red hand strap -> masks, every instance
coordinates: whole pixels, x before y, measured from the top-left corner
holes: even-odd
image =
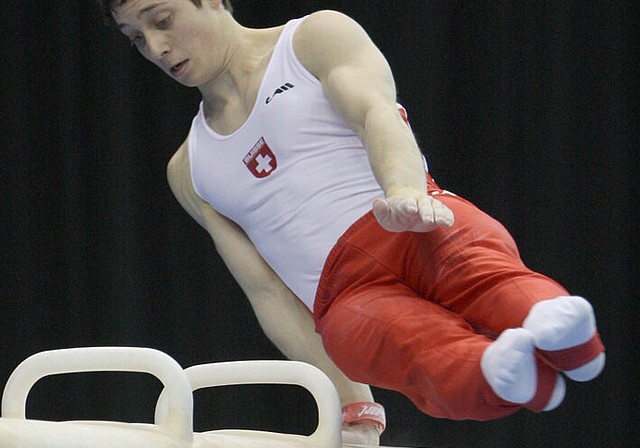
[[[373,425],[377,429],[380,435],[384,431],[386,424],[386,420],[384,407],[378,403],[362,402],[356,402],[348,405],[342,408],[343,425],[362,423]]]

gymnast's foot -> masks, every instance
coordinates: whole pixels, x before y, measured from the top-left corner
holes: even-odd
[[[596,324],[592,306],[583,298],[575,296],[563,296],[540,302],[533,306],[523,324],[523,328],[531,332],[534,338],[534,344],[538,349],[548,351],[556,351],[575,347],[590,341],[596,335]],[[578,381],[588,381],[598,376],[604,367],[605,361],[605,355],[603,351],[595,358],[581,366],[564,372],[569,378]]]
[[[481,361],[481,368],[485,378],[493,390],[498,396],[507,401],[520,404],[528,403],[534,398],[537,388],[537,367],[534,354],[535,348],[533,335],[525,329],[519,328],[505,330],[484,352]],[[551,410],[558,406],[563,400],[565,393],[565,384],[563,379],[559,374],[551,397],[544,410]]]
[[[519,328],[506,330],[484,352],[481,361],[481,368],[485,378],[495,393],[501,398],[507,401],[520,404],[529,403],[534,397],[537,390],[537,367],[534,355],[535,348],[533,335],[529,331]],[[563,377],[558,373],[555,386],[551,396],[544,410],[548,411],[554,409],[561,403],[565,396],[566,386]]]

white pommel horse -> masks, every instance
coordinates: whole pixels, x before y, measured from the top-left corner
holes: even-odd
[[[342,416],[339,398],[335,387],[322,371],[308,364],[292,361],[239,361],[197,365],[184,370],[173,358],[159,351],[146,348],[120,347],[91,347],[48,351],[36,354],[23,361],[9,377],[3,393],[0,422],[0,448],[342,448],[341,433]],[[128,423],[101,421],[74,421],[56,422],[26,419],[26,401],[30,390],[37,381],[49,375],[98,371],[148,373],[159,379],[165,385],[156,405],[154,424]],[[318,426],[310,436],[246,430],[216,430],[199,433],[193,433],[193,391],[201,388],[242,384],[291,384],[304,387],[314,396],[318,409]]]

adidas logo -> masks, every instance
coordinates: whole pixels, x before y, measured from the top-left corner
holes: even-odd
[[[266,104],[269,104],[275,97],[275,96],[295,87],[293,84],[289,83],[285,83],[285,84],[276,89],[272,96],[271,96],[266,99]]]

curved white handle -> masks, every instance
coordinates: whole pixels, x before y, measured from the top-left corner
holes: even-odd
[[[316,445],[328,448],[341,448],[341,432],[342,418],[340,400],[334,385],[324,373],[315,367],[305,363],[294,361],[235,361],[192,366],[184,370],[194,391],[202,388],[231,385],[254,384],[290,384],[302,386],[312,394],[318,406],[318,425],[314,433],[309,436],[309,440]],[[162,391],[156,406],[155,420],[160,423],[166,418],[168,407],[166,391]]]
[[[148,373],[156,377],[164,384],[167,397],[167,415],[159,426],[164,430],[184,441],[191,441],[193,436],[193,398],[190,383],[181,367],[174,359],[159,351],[146,348],[120,347],[87,347],[41,352],[26,359],[13,371],[6,384],[2,399],[2,417],[20,419],[25,419],[26,402],[29,391],[36,382],[44,377],[57,374],[104,371],[120,371]]]

